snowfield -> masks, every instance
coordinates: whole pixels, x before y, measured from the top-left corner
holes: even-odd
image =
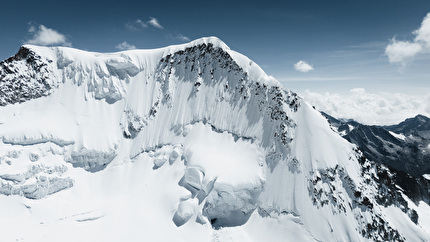
[[[430,240],[427,217],[430,211],[426,203],[414,204],[386,182],[390,175],[363,158],[357,148],[332,131],[326,119],[293,92],[287,90],[248,58],[232,50],[216,37],[208,37],[181,45],[152,50],[133,50],[106,54],[89,52],[63,47],[23,46],[17,55],[1,63],[0,100],[0,241],[304,241],[421,241]],[[36,70],[43,74],[30,75]],[[414,211],[418,218],[414,223]]]

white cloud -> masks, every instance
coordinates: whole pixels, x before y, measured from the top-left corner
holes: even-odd
[[[162,27],[159,22],[156,18],[151,17],[149,21],[147,23],[151,25],[156,28],[163,29],[163,25]]]
[[[312,70],[313,70],[313,68],[310,64],[305,61],[301,61],[303,60],[300,61],[295,64],[294,65],[294,69],[301,72],[308,72]]]
[[[175,37],[179,40],[184,41],[190,41],[190,37],[189,39],[188,37],[181,34],[179,34]]]
[[[134,45],[130,44],[125,41],[121,43],[114,47],[120,50],[129,50],[136,49],[136,47]]]
[[[412,32],[416,37],[412,42],[408,41],[399,41],[394,38],[392,39],[390,44],[386,47],[385,52],[389,59],[389,63],[398,63],[404,65],[409,61],[415,56],[422,53],[430,52],[430,12],[424,18],[419,29]]]
[[[385,53],[388,57],[390,63],[404,63],[422,51],[422,47],[421,44],[415,42],[399,41],[393,38],[391,44],[386,47]]]
[[[37,29],[34,25],[30,25],[28,32],[32,34],[32,38],[25,42],[28,44],[41,45],[45,46],[50,45],[56,45],[71,46],[71,43],[67,41],[67,40],[66,36],[50,28],[43,26],[45,25],[40,25]]]
[[[306,90],[302,96],[312,105],[314,105],[318,110],[326,112],[331,115],[338,118],[350,118],[362,123],[369,124],[377,124],[382,125],[395,124],[400,122],[407,118],[413,117],[418,114],[422,114],[430,117],[430,93],[425,96],[413,96],[400,93],[369,93],[363,88],[351,89],[349,93],[342,94],[332,93],[323,93],[325,94],[316,93]]]
[[[179,33],[180,34],[174,34],[176,35],[171,34],[167,34],[166,37],[167,38],[173,40],[178,40],[183,42],[187,42],[190,41],[190,38]]]
[[[140,19],[138,19],[136,20],[131,22],[127,22],[125,26],[130,31],[140,31],[149,26],[146,23]]]
[[[29,33],[32,33],[36,31],[36,27],[35,29],[34,25],[30,25],[30,26],[28,30]]]
[[[420,29],[419,29],[413,32],[416,36],[415,41],[418,42],[422,43],[427,49],[430,49],[430,14],[429,12],[425,18],[424,18],[422,23]]]
[[[130,31],[140,31],[148,27],[149,25],[155,28],[162,29],[163,29],[163,27],[156,18],[152,17],[149,18],[151,19],[145,22],[140,19],[138,19],[134,21],[127,22],[125,26]]]

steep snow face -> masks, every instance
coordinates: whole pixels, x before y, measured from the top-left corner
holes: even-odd
[[[9,95],[2,102],[0,121],[0,201],[6,206],[0,206],[0,224],[8,233],[0,234],[1,240],[58,240],[113,241],[141,238],[153,240],[200,241],[267,241],[267,230],[277,240],[305,241],[388,240],[425,240],[429,238],[417,221],[410,219],[413,210],[402,204],[390,203],[389,211],[380,200],[386,195],[394,193],[393,186],[381,185],[385,174],[361,157],[356,148],[332,131],[324,118],[294,93],[286,90],[275,80],[267,75],[253,62],[244,56],[231,50],[219,39],[212,37],[197,40],[187,44],[152,50],[136,50],[107,54],[93,53],[62,47],[23,46],[18,55],[2,63],[1,90]],[[16,92],[17,86],[35,86],[43,84],[36,94],[23,91]],[[9,66],[25,66],[9,72]],[[394,216],[388,216],[392,211],[396,211]],[[406,223],[397,223],[400,218]]]

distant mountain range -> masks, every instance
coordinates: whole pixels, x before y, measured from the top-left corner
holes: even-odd
[[[409,118],[398,124],[389,126],[369,125],[362,124],[352,120],[337,119],[329,114],[321,112],[328,120],[334,130],[347,140],[359,146],[365,157],[377,163],[386,165],[392,172],[396,173],[395,180],[398,185],[402,187],[406,195],[416,202],[422,200],[429,203],[430,199],[430,183],[425,174],[430,174],[430,118],[422,115],[418,115],[412,118]]]

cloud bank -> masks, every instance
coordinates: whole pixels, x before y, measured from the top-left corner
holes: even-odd
[[[430,12],[424,18],[419,29],[412,32],[416,36],[413,41],[399,41],[394,38],[392,39],[390,44],[386,47],[385,52],[389,59],[389,63],[396,63],[404,65],[414,57],[419,54],[424,53],[430,53]]]
[[[326,112],[331,115],[338,118],[350,118],[362,123],[369,124],[377,124],[382,125],[395,124],[400,122],[407,118],[413,117],[418,114],[422,114],[430,117],[430,93],[425,96],[414,96],[398,93],[369,93],[363,88],[350,89],[349,93],[342,94],[330,93],[319,94],[306,90],[303,95],[304,99],[319,110]]]
[[[121,43],[114,47],[120,50],[129,50],[136,49],[136,47],[134,45],[130,44],[125,41]]]
[[[54,45],[71,46],[71,43],[67,40],[66,36],[53,29],[47,27],[43,25],[39,25],[38,29],[34,25],[30,25],[28,32],[32,34],[32,38],[24,43],[28,44],[41,45],[45,46]]]
[[[313,68],[308,62],[304,61],[300,60],[302,61],[300,61],[295,64],[294,65],[294,69],[300,72],[304,72],[305,73],[310,71],[314,69]]]

